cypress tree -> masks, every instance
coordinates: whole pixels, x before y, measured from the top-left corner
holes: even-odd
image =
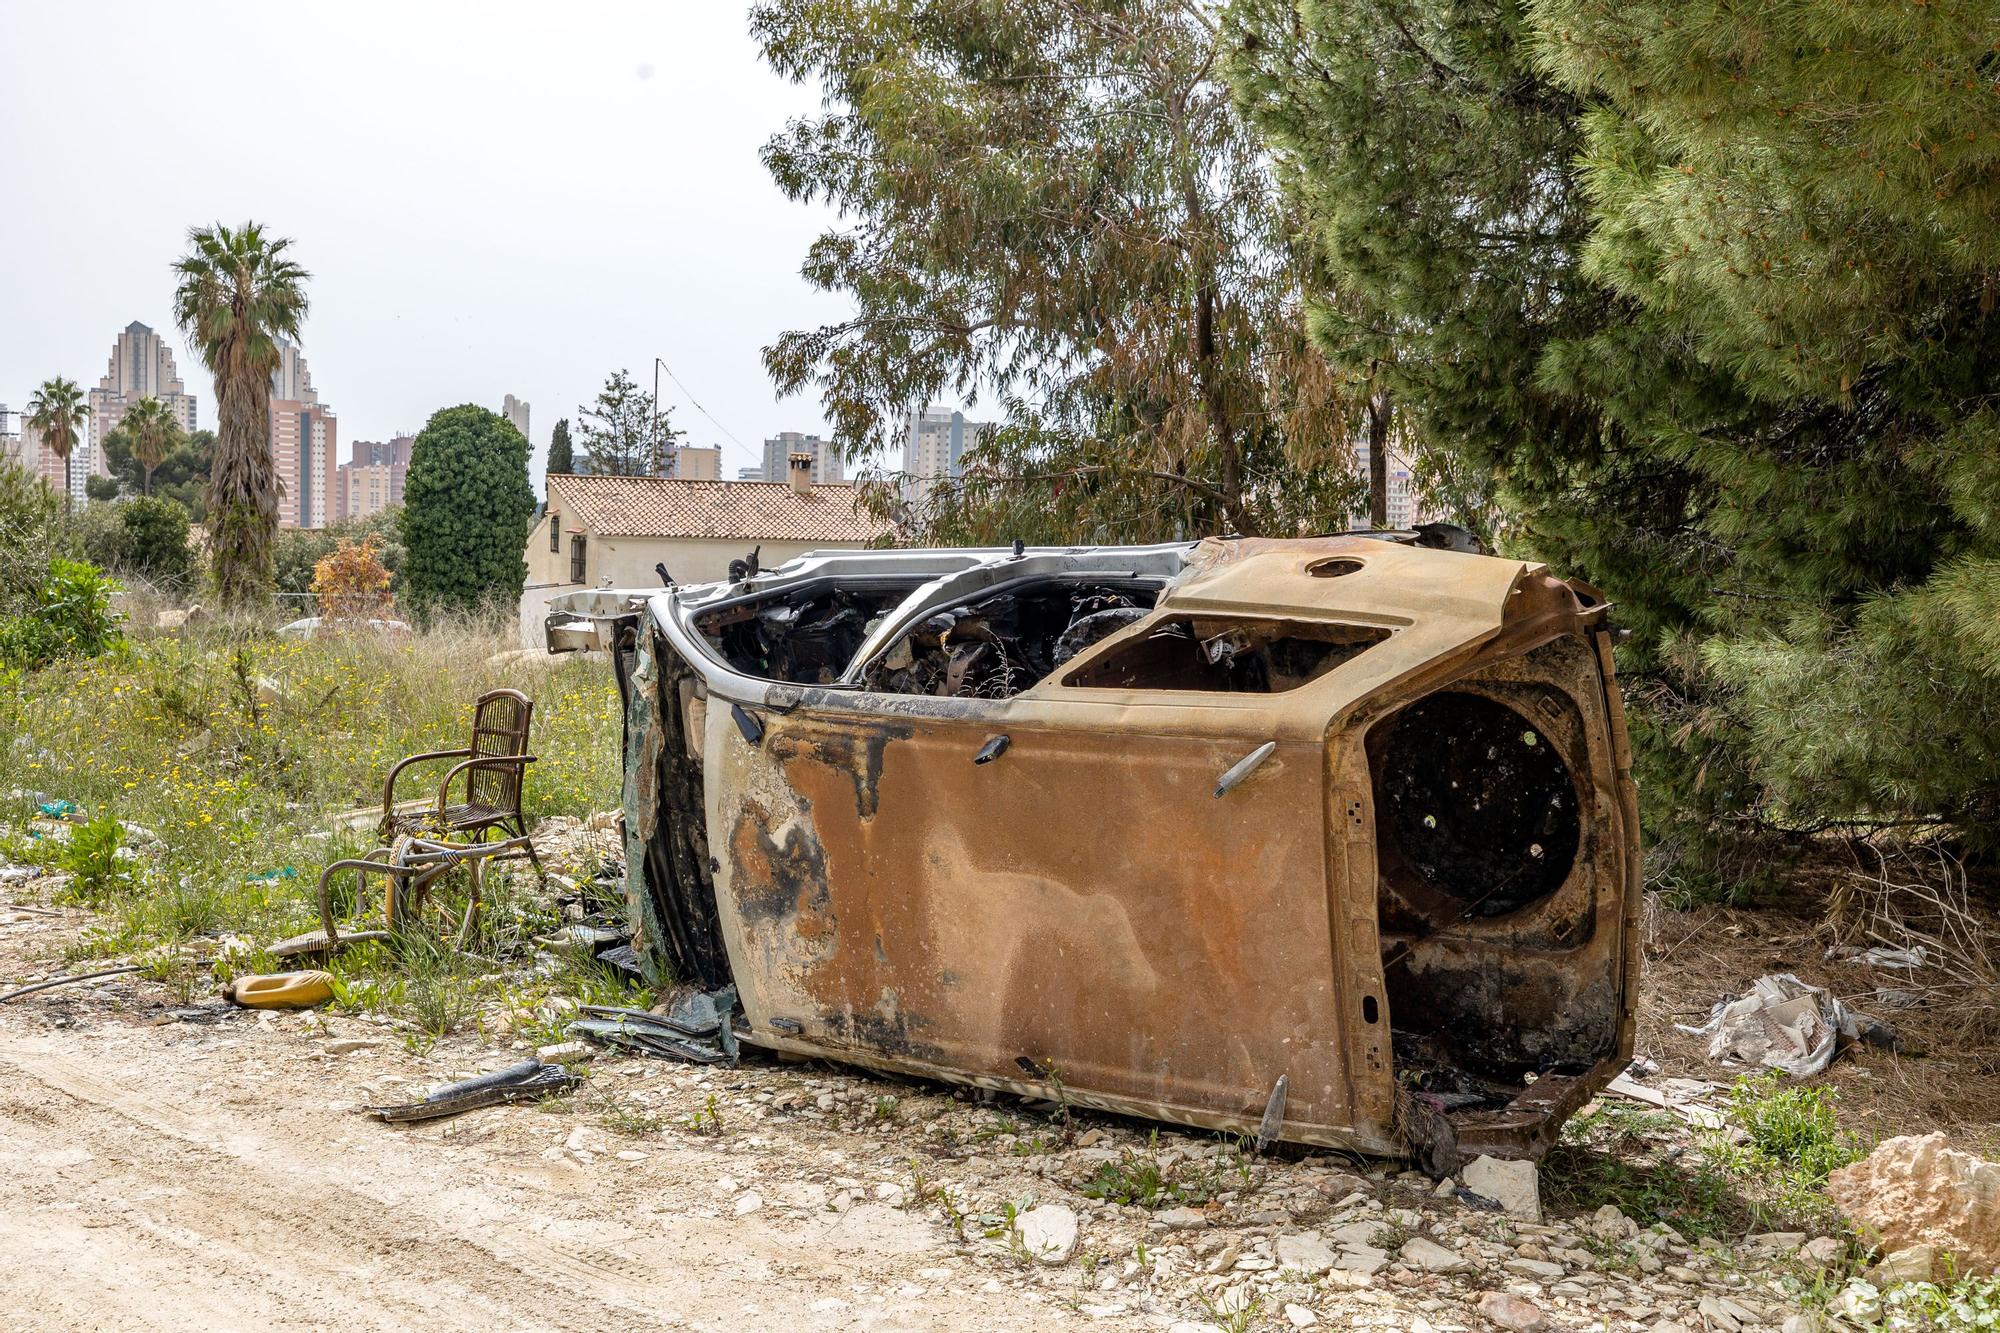
[[[552,430],[545,472],[549,474],[571,474],[574,469],[568,422],[566,418],[557,420]]]
[[[422,617],[446,610],[485,612],[517,604],[525,582],[524,548],[536,501],[528,480],[528,442],[509,421],[484,408],[468,404],[435,412],[413,443],[401,524],[407,552],[402,572],[408,603]]]

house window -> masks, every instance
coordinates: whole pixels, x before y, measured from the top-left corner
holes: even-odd
[[[570,583],[581,583],[585,581],[585,536],[579,532],[570,538]]]
[[[559,513],[551,511],[549,515],[550,524],[549,531],[549,549],[551,553],[559,553],[561,549],[560,542],[561,526]]]

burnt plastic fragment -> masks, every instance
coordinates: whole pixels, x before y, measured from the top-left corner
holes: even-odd
[[[732,703],[731,710],[732,718],[746,742],[753,746],[760,745],[765,730],[760,721],[740,705]]]
[[[974,756],[973,762],[977,765],[984,765],[1004,754],[1011,743],[1009,735],[1001,734],[988,739]]]
[[[583,1080],[560,1065],[544,1064],[533,1056],[513,1066],[443,1087],[416,1103],[366,1107],[364,1112],[385,1122],[398,1123],[444,1118],[488,1106],[527,1100],[536,1100],[571,1090]]]

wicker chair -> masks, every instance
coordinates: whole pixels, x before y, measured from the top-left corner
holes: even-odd
[[[462,837],[478,843],[494,828],[521,838],[528,836],[520,804],[525,767],[538,757],[526,753],[534,704],[524,693],[502,688],[480,696],[475,705],[471,743],[467,748],[418,754],[404,758],[392,768],[385,783],[380,831],[385,841],[407,833],[431,838]],[[460,759],[445,775],[433,800],[422,808],[399,811],[395,808],[398,776],[414,765],[442,759]],[[543,870],[531,842],[523,850],[539,874]],[[455,783],[461,784],[464,798],[454,804],[451,791]]]

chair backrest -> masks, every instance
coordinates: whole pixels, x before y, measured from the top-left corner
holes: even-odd
[[[533,703],[524,693],[510,689],[497,689],[481,696],[476,700],[470,749],[474,758],[523,755],[527,753]],[[520,765],[476,769],[467,774],[469,803],[495,810],[518,811],[522,770]]]

